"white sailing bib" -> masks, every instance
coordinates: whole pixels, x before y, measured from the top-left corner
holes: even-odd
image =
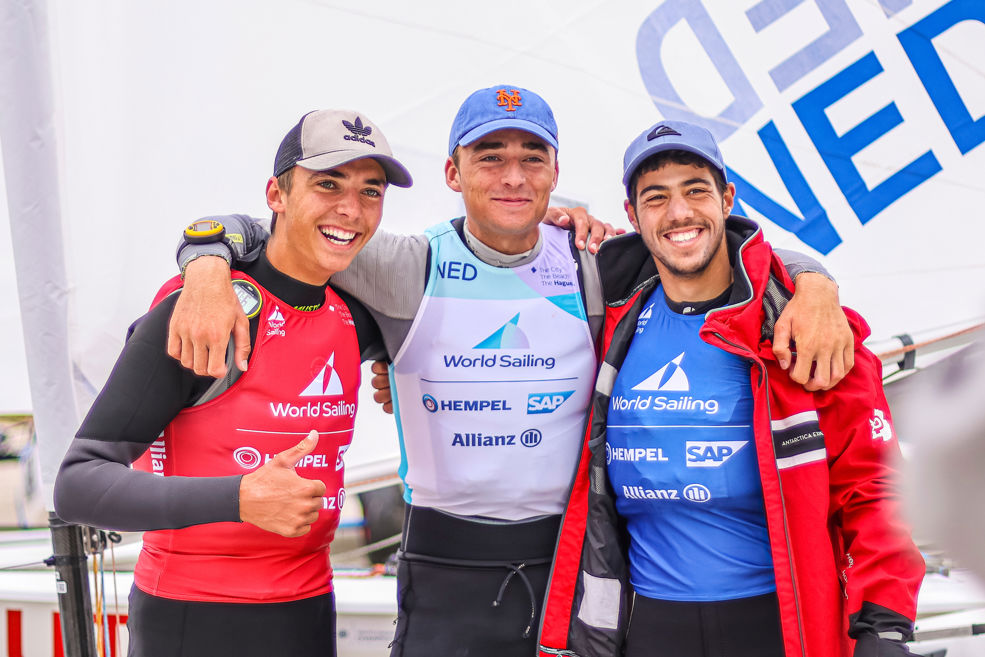
[[[401,475],[405,481],[407,502],[463,515],[475,515],[512,520],[562,512],[578,457],[596,365],[594,349],[566,230],[542,226],[543,249],[533,262],[511,268],[494,267],[481,261],[467,248],[450,222],[429,229],[431,254],[430,273],[423,300],[410,331],[391,368],[402,454]]]

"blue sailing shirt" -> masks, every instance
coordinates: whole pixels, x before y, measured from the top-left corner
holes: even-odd
[[[667,305],[661,285],[644,304],[628,354],[615,382],[609,408],[606,453],[608,473],[616,495],[616,510],[626,519],[631,541],[629,555],[631,582],[638,593],[650,598],[680,601],[714,601],[756,596],[776,590],[752,427],[753,409],[748,362],[702,341],[698,335],[705,316],[675,314]]]

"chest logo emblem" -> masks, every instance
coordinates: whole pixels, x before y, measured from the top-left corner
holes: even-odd
[[[632,390],[649,391],[676,391],[680,392],[689,391],[689,380],[680,364],[686,352],[682,353],[660,368],[653,374],[632,388]]]

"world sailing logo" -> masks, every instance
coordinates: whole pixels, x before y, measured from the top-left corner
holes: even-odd
[[[682,353],[664,365],[653,374],[632,388],[632,390],[657,391],[689,391],[689,380],[680,364],[686,352]]]
[[[506,323],[473,347],[475,349],[522,349],[529,348],[529,341],[525,333],[518,326],[519,312]]]
[[[277,335],[282,337],[286,335],[286,333],[283,328],[285,323],[285,319],[278,306],[275,306],[267,318],[268,329],[266,333],[267,336]]]
[[[338,374],[334,368],[334,351],[325,364],[300,394],[301,397],[315,397],[341,395],[343,391],[342,385]]]
[[[276,417],[302,418],[331,417],[354,417],[356,404],[343,400],[333,401],[306,401],[300,404],[296,404],[281,402],[270,402],[271,413]],[[298,397],[333,397],[342,395],[344,391],[338,372],[334,369],[334,351],[325,363],[303,390],[299,393]]]

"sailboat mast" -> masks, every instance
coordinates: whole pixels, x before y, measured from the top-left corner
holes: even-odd
[[[62,234],[57,141],[51,67],[47,0],[21,0],[0,4],[0,134],[15,267],[34,418],[42,461],[41,465],[46,507],[53,511],[52,491],[57,468],[79,422],[72,382],[72,363],[69,344],[68,302],[69,294]],[[95,654],[92,612],[80,527],[63,523],[50,512],[57,580],[51,584],[58,586],[64,652],[67,657],[87,657]]]

